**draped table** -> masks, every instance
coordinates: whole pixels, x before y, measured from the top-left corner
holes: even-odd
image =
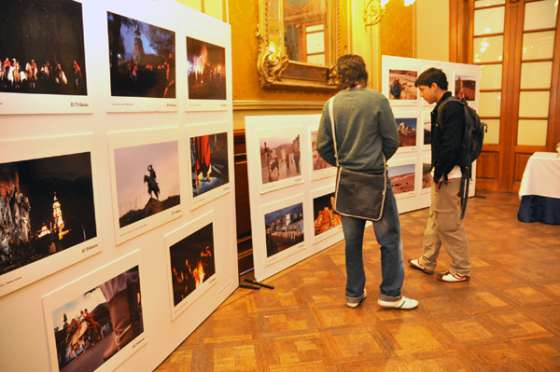
[[[519,191],[520,203],[518,214],[518,219],[523,222],[542,222],[548,224],[556,224],[560,225],[560,155],[557,153],[545,152],[535,152],[529,159],[524,171]]]

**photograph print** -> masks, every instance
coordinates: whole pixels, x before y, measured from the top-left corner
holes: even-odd
[[[228,143],[228,136],[226,132],[208,135],[204,135],[190,138],[191,160],[191,175],[193,198],[226,184],[229,182]]]
[[[333,167],[333,166],[326,162],[319,154],[317,150],[317,140],[318,132],[319,131],[315,130],[311,132],[312,144],[312,152],[313,170],[315,171],[319,170]]]
[[[432,167],[430,162],[424,162],[422,165],[422,187],[423,189],[427,189],[431,188],[433,181],[433,180],[431,172]]]
[[[289,135],[276,135],[272,137],[265,138],[261,138],[259,142],[260,146],[261,172],[262,183],[265,184],[274,182],[301,175],[300,156],[300,134],[291,136]]]
[[[169,247],[170,256],[171,272],[170,272],[173,290],[173,299],[174,307],[178,305],[192,293],[215,274],[216,268],[214,251],[213,224],[209,224]]]
[[[115,149],[114,154],[119,221],[119,225],[121,228],[171,208],[180,204],[179,160],[178,155],[178,145],[177,141],[140,145]]]
[[[417,118],[396,118],[397,131],[399,136],[399,147],[417,146],[416,145]]]
[[[266,249],[268,258],[304,241],[304,230],[303,207],[303,203],[299,203],[294,205],[271,212],[265,214]]]
[[[81,3],[71,0],[10,0],[2,2],[0,14],[0,92],[65,95],[87,95],[82,7]]]
[[[393,192],[396,194],[410,192],[414,191],[415,185],[415,164],[408,164],[404,165],[394,166],[389,167],[388,172],[389,177],[391,181]]]
[[[80,371],[94,371],[110,360],[144,331],[139,272],[139,267],[135,266],[74,298],[54,309],[51,314],[59,371],[63,372]]]
[[[417,78],[417,71],[409,70],[405,70],[389,69],[389,99],[394,100],[417,100],[417,89],[415,85],[415,82]]]
[[[225,48],[193,38],[187,37],[186,41],[187,47],[187,71],[189,100],[226,100],[227,96],[226,89],[226,71]]]
[[[314,221],[314,225],[315,237],[338,226],[341,224],[341,216],[334,210],[335,202],[335,195],[334,192],[313,199]]]
[[[455,79],[455,96],[460,99],[468,101],[475,101],[476,95],[476,81],[473,77],[457,75]]]
[[[423,115],[423,144],[426,145],[431,145],[431,128],[432,130],[431,116],[428,112],[427,114]]]
[[[0,164],[0,276],[71,248],[98,236],[95,218],[91,160],[90,152],[42,158]]]
[[[175,43],[175,32],[171,31],[137,20],[113,13],[107,12],[108,25],[111,90],[111,96],[126,97],[171,98],[176,98]]]

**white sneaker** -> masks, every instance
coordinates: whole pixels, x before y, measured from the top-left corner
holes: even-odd
[[[363,295],[361,299],[355,299],[349,300],[347,299],[346,305],[351,308],[355,308],[359,306],[365,299],[367,296],[367,292],[365,288],[364,289]]]
[[[381,307],[390,309],[409,310],[414,309],[420,304],[417,300],[403,296],[398,300],[394,301],[387,301],[380,299],[378,299],[378,303]]]

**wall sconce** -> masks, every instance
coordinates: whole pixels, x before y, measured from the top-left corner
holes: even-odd
[[[364,22],[366,27],[373,26],[379,23],[385,13],[385,8],[390,0],[368,0],[364,10],[364,16],[363,14]],[[409,6],[414,4],[415,0],[404,0],[404,6]]]

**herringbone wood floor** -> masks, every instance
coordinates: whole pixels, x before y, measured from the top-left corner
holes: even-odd
[[[381,310],[376,304],[380,270],[379,253],[370,228],[367,232],[364,256],[369,297],[357,310],[344,307],[344,247],[340,243],[268,280],[277,289],[254,291],[239,289],[221,306],[159,367],[158,371],[414,371],[526,371],[560,371],[560,226],[521,223],[516,220],[518,200],[514,194],[481,193],[487,199],[470,199],[466,223],[470,243],[473,274],[471,283],[447,284],[436,281],[435,277],[406,268],[404,293],[420,300],[420,306],[416,311],[404,312]],[[406,260],[421,254],[420,244],[428,210],[401,215]],[[442,251],[438,270],[447,269],[448,256]]]

